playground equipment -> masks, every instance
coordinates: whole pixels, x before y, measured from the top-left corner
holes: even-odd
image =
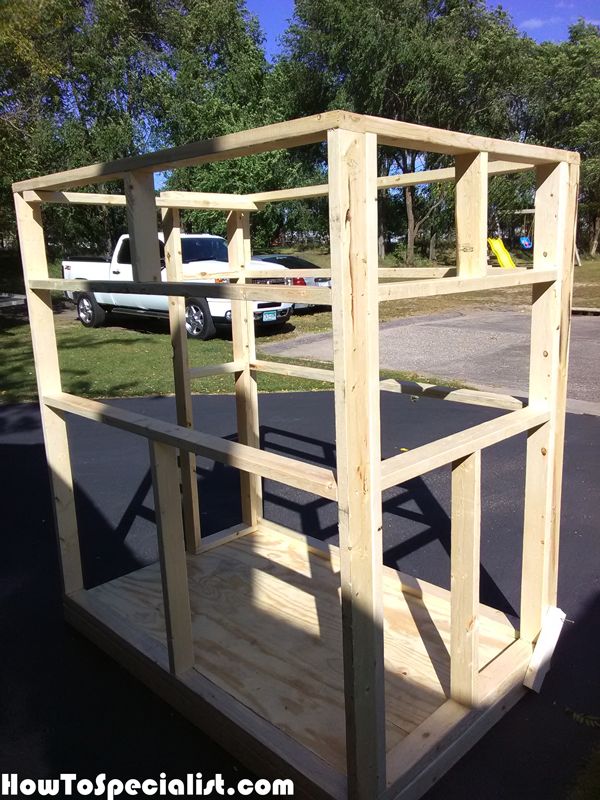
[[[506,248],[501,238],[488,238],[487,240],[491,250],[498,261],[501,268],[506,269],[513,269],[517,267],[510,254]]]
[[[419,797],[527,691],[523,686],[540,687],[563,620],[556,606],[561,481],[570,315],[570,292],[579,156],[574,153],[335,111],[162,151],[19,182],[14,187],[42,418],[61,557],[66,619],[262,776],[293,778],[296,797],[362,800],[406,800]],[[113,292],[114,283],[49,279],[40,206],[44,203],[126,205],[135,280],[121,283],[120,292],[169,296],[178,425],[62,392],[51,291]],[[378,336],[378,304],[392,300],[517,287],[532,287],[529,405],[505,395],[464,390],[431,392],[428,388],[394,382],[392,389],[503,409],[504,415],[381,460],[379,391]],[[68,416],[77,415],[147,438],[152,468],[160,562],[92,588],[84,588],[68,441]],[[519,631],[499,612],[479,602],[481,450],[522,433],[527,433],[521,608]],[[382,491],[445,465],[452,472],[451,591],[382,566]],[[198,295],[198,284],[182,281],[179,211],[182,207],[220,209],[228,214],[229,282],[204,287],[205,296],[230,298],[232,306],[233,361],[198,369],[189,369],[183,297]],[[328,195],[332,287],[253,284],[246,281],[250,248],[249,215],[264,203]],[[456,181],[457,268],[378,270],[377,190],[444,180]],[[335,392],[336,470],[260,449],[256,375],[262,371],[331,381]],[[247,195],[154,192],[153,172],[319,142],[327,142],[328,184]],[[258,360],[250,302],[255,299],[332,305],[334,371]],[[532,270],[487,268],[487,176],[530,169],[536,171],[536,237]],[[267,477],[338,504],[339,546],[327,545],[264,519],[262,481]],[[241,471],[242,524],[209,537],[201,537],[196,453]],[[238,441],[224,440],[192,428],[190,382],[211,374],[230,374],[237,401]],[[452,168],[377,178],[378,145],[452,155]],[[125,195],[73,192],[66,189],[121,179]],[[161,283],[156,210],[161,209],[169,281]]]

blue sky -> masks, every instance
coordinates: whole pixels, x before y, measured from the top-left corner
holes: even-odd
[[[600,25],[600,0],[506,0],[501,4],[510,14],[519,29],[538,41],[552,40],[559,41],[567,38],[569,25],[581,17]],[[266,38],[267,55],[272,58],[279,50],[278,38],[287,26],[287,21],[293,15],[294,0],[246,0],[248,9],[257,15]],[[493,7],[500,4],[491,2],[487,4]]]

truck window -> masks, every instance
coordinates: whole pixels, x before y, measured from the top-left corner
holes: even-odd
[[[182,238],[182,259],[184,263],[213,260],[225,262],[228,262],[227,246],[223,239],[216,237],[194,237],[190,238]]]
[[[130,241],[128,237],[122,241],[122,243],[117,255],[117,263],[122,264],[132,264],[131,257]],[[159,241],[159,247],[161,263],[164,263],[165,254],[164,249],[164,245],[162,241]]]

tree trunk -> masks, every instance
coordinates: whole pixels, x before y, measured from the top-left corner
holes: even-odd
[[[406,260],[407,264],[412,265],[414,261],[415,227],[415,221],[413,205],[413,188],[410,186],[405,186],[405,199],[407,218],[407,237]]]
[[[429,258],[432,262],[436,261],[437,256],[436,249],[436,233],[432,232],[430,239],[429,250]]]
[[[385,256],[385,243],[384,226],[381,220],[379,226],[378,247],[378,251],[379,259],[383,260]]]
[[[592,220],[589,244],[589,248],[590,256],[594,257],[597,254],[600,241],[600,215],[596,215]]]

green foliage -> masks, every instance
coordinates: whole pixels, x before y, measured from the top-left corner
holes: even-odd
[[[519,88],[530,43],[519,36],[507,15],[499,9],[489,10],[483,0],[454,0],[427,2],[420,0],[296,0],[296,16],[286,38],[287,51],[278,68],[290,88],[289,111],[298,115],[337,107],[426,125],[505,137],[516,136],[521,112]],[[432,213],[439,211],[447,222],[449,203],[435,188],[414,190],[411,186],[403,191],[407,226],[407,262],[413,262],[414,239],[426,228],[433,234],[437,226]],[[412,172],[418,167],[443,166],[445,159],[398,149],[381,157],[380,172]],[[381,209],[384,219],[394,215],[383,203]]]
[[[580,215],[588,241],[587,246],[593,256],[597,250],[600,237],[600,26],[581,21],[570,28],[569,39],[561,43],[544,43],[535,51],[527,91],[530,122],[530,135],[541,143],[579,151],[582,157],[581,176]]]
[[[245,0],[36,0],[24,5],[22,0],[3,0],[0,24],[0,244],[15,244],[11,183],[32,176],[189,142],[338,107],[427,125],[578,149],[582,156],[581,230],[592,252],[600,239],[600,32],[597,26],[581,22],[571,28],[568,42],[539,45],[517,32],[506,12],[488,7],[484,0],[296,0],[295,15],[286,34],[284,54],[274,66],[266,62],[258,20],[247,11]],[[175,171],[161,178],[168,188],[211,191],[252,192],[326,181],[324,147],[316,145],[292,151],[279,151]],[[407,238],[406,260],[412,264],[415,250],[425,252],[432,236],[441,244],[453,225],[453,187],[435,185],[385,193],[379,203],[381,231]],[[53,253],[108,250],[125,225],[123,209],[49,207],[45,213]],[[324,233],[327,227],[326,203],[319,200],[266,206],[252,219],[254,248],[266,249],[285,231]],[[490,190],[491,223],[497,226],[502,209],[530,206],[533,187],[517,178],[492,180]],[[448,156],[380,148],[380,175],[448,165]],[[224,233],[224,214],[189,212],[183,218],[188,229]],[[120,191],[116,184],[97,186],[100,191]]]

